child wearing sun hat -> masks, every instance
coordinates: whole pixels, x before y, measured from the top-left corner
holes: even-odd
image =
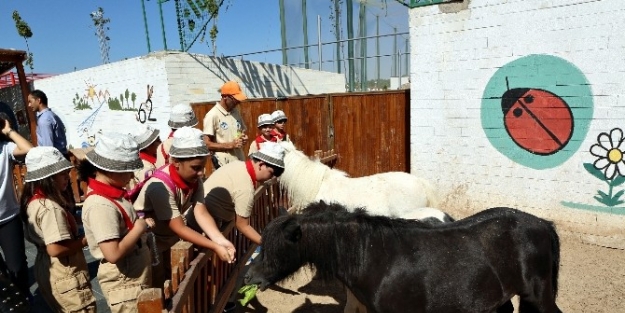
[[[82,250],[87,244],[85,237],[80,235],[75,218],[68,209],[69,205],[62,192],[69,186],[69,171],[73,166],[55,147],[35,147],[30,150],[26,156],[25,161],[27,168],[23,192],[21,197],[22,209],[22,216],[25,223],[26,239],[33,243],[37,248],[37,255],[35,260],[34,271],[35,278],[39,286],[39,291],[48,305],[56,312],[95,312],[96,308],[95,298],[92,292],[86,260]]]
[[[193,110],[189,104],[178,104],[172,107],[169,120],[168,121],[168,126],[172,129],[169,135],[157,149],[157,160],[155,164],[157,168],[169,163],[169,150],[173,141],[173,135],[176,130],[185,126],[192,127],[197,126],[198,121]]]
[[[170,248],[182,238],[198,246],[213,250],[222,261],[233,262],[235,249],[231,242],[226,239],[216,226],[204,203],[204,193],[202,179],[209,152],[201,131],[190,127],[183,127],[175,131],[170,152],[171,163],[161,170],[168,176],[162,177],[152,177],[146,182],[134,203],[135,208],[139,211],[155,217],[155,226],[153,231],[155,235],[159,253],[165,258],[170,252]],[[153,268],[153,279],[155,287],[160,287],[169,274],[170,269],[168,264],[160,264]],[[206,234],[208,238],[204,237],[202,233]],[[166,182],[167,179],[174,184]]]
[[[147,221],[137,215],[131,203],[124,198],[126,192],[124,188],[132,178],[135,172],[143,167],[139,154],[138,143],[128,134],[110,133],[101,135],[94,149],[86,153],[86,160],[79,165],[79,171],[82,179],[88,182],[88,191],[83,206],[82,218],[89,249],[93,257],[100,260],[97,277],[105,297],[112,312],[137,312],[137,298],[142,289],[151,288],[151,256],[146,243],[145,232],[149,229]]]
[[[133,179],[129,183],[129,190],[137,184],[147,178],[147,177],[152,171],[156,169],[156,163],[158,147],[161,143],[159,136],[160,131],[148,125],[140,124],[136,127],[136,131],[132,134],[133,138],[139,144],[139,156],[143,164],[143,168],[139,170],[135,171]]]
[[[256,138],[250,145],[249,149],[248,154],[249,155],[259,150],[262,145],[266,142],[270,141],[274,138],[272,134],[274,127],[273,119],[270,114],[262,114],[258,116],[257,129],[258,127],[260,134]]]
[[[287,117],[282,110],[277,110],[272,112],[271,116],[273,120],[274,126],[275,126],[271,133],[275,137],[273,141],[277,142],[284,141],[291,141],[290,137],[286,132],[285,128],[287,121]]]

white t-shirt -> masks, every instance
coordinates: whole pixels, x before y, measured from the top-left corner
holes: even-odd
[[[19,213],[19,206],[14,186],[13,177],[13,163],[15,160],[13,153],[17,147],[15,143],[9,141],[0,142],[0,225],[8,221]]]

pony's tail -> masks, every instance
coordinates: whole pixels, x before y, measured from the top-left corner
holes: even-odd
[[[553,294],[554,300],[557,296],[558,288],[558,282],[560,262],[560,240],[553,223],[550,223],[549,226],[550,239],[551,243],[552,267],[552,284]]]
[[[427,206],[430,207],[435,208],[439,208],[440,201],[437,193],[433,185],[428,181],[424,179],[421,179],[422,182],[424,187],[427,199]]]

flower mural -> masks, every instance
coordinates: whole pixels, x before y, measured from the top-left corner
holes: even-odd
[[[614,188],[625,183],[625,167],[623,137],[623,131],[619,128],[613,128],[610,133],[604,132],[600,133],[597,138],[597,143],[591,146],[590,153],[597,158],[593,164],[589,163],[584,164],[585,169],[592,175],[608,184],[608,191],[606,192],[599,190],[594,198],[601,203],[607,206],[612,207],[624,203],[625,201],[619,199],[625,194],[625,189],[614,193]]]

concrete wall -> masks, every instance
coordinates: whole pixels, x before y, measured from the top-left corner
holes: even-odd
[[[625,176],[625,163],[621,160],[625,144],[619,146],[625,124],[625,37],[620,34],[625,27],[625,8],[620,0],[593,1],[589,0],[466,0],[459,4],[437,5],[410,9],[411,60],[411,172],[435,180],[446,199],[445,208],[462,215],[493,206],[512,206],[557,221],[560,230],[572,232],[586,241],[625,249]],[[616,148],[609,156],[622,170],[609,179],[611,172],[594,166],[595,162],[608,163],[607,151],[598,146]],[[609,141],[612,134],[614,146]]]
[[[49,107],[61,117],[66,125],[69,143],[74,147],[91,145],[96,141],[98,132],[116,131],[129,132],[136,123],[143,122],[160,129],[163,137],[169,133],[167,122],[171,106],[180,103],[190,103],[220,100],[219,88],[226,80],[237,80],[250,98],[286,96],[339,92],[345,91],[345,83],[343,75],[255,62],[217,58],[178,52],[160,51],[148,55],[35,81],[34,88],[43,90],[49,98]],[[148,89],[152,89],[151,106],[147,101]]]

